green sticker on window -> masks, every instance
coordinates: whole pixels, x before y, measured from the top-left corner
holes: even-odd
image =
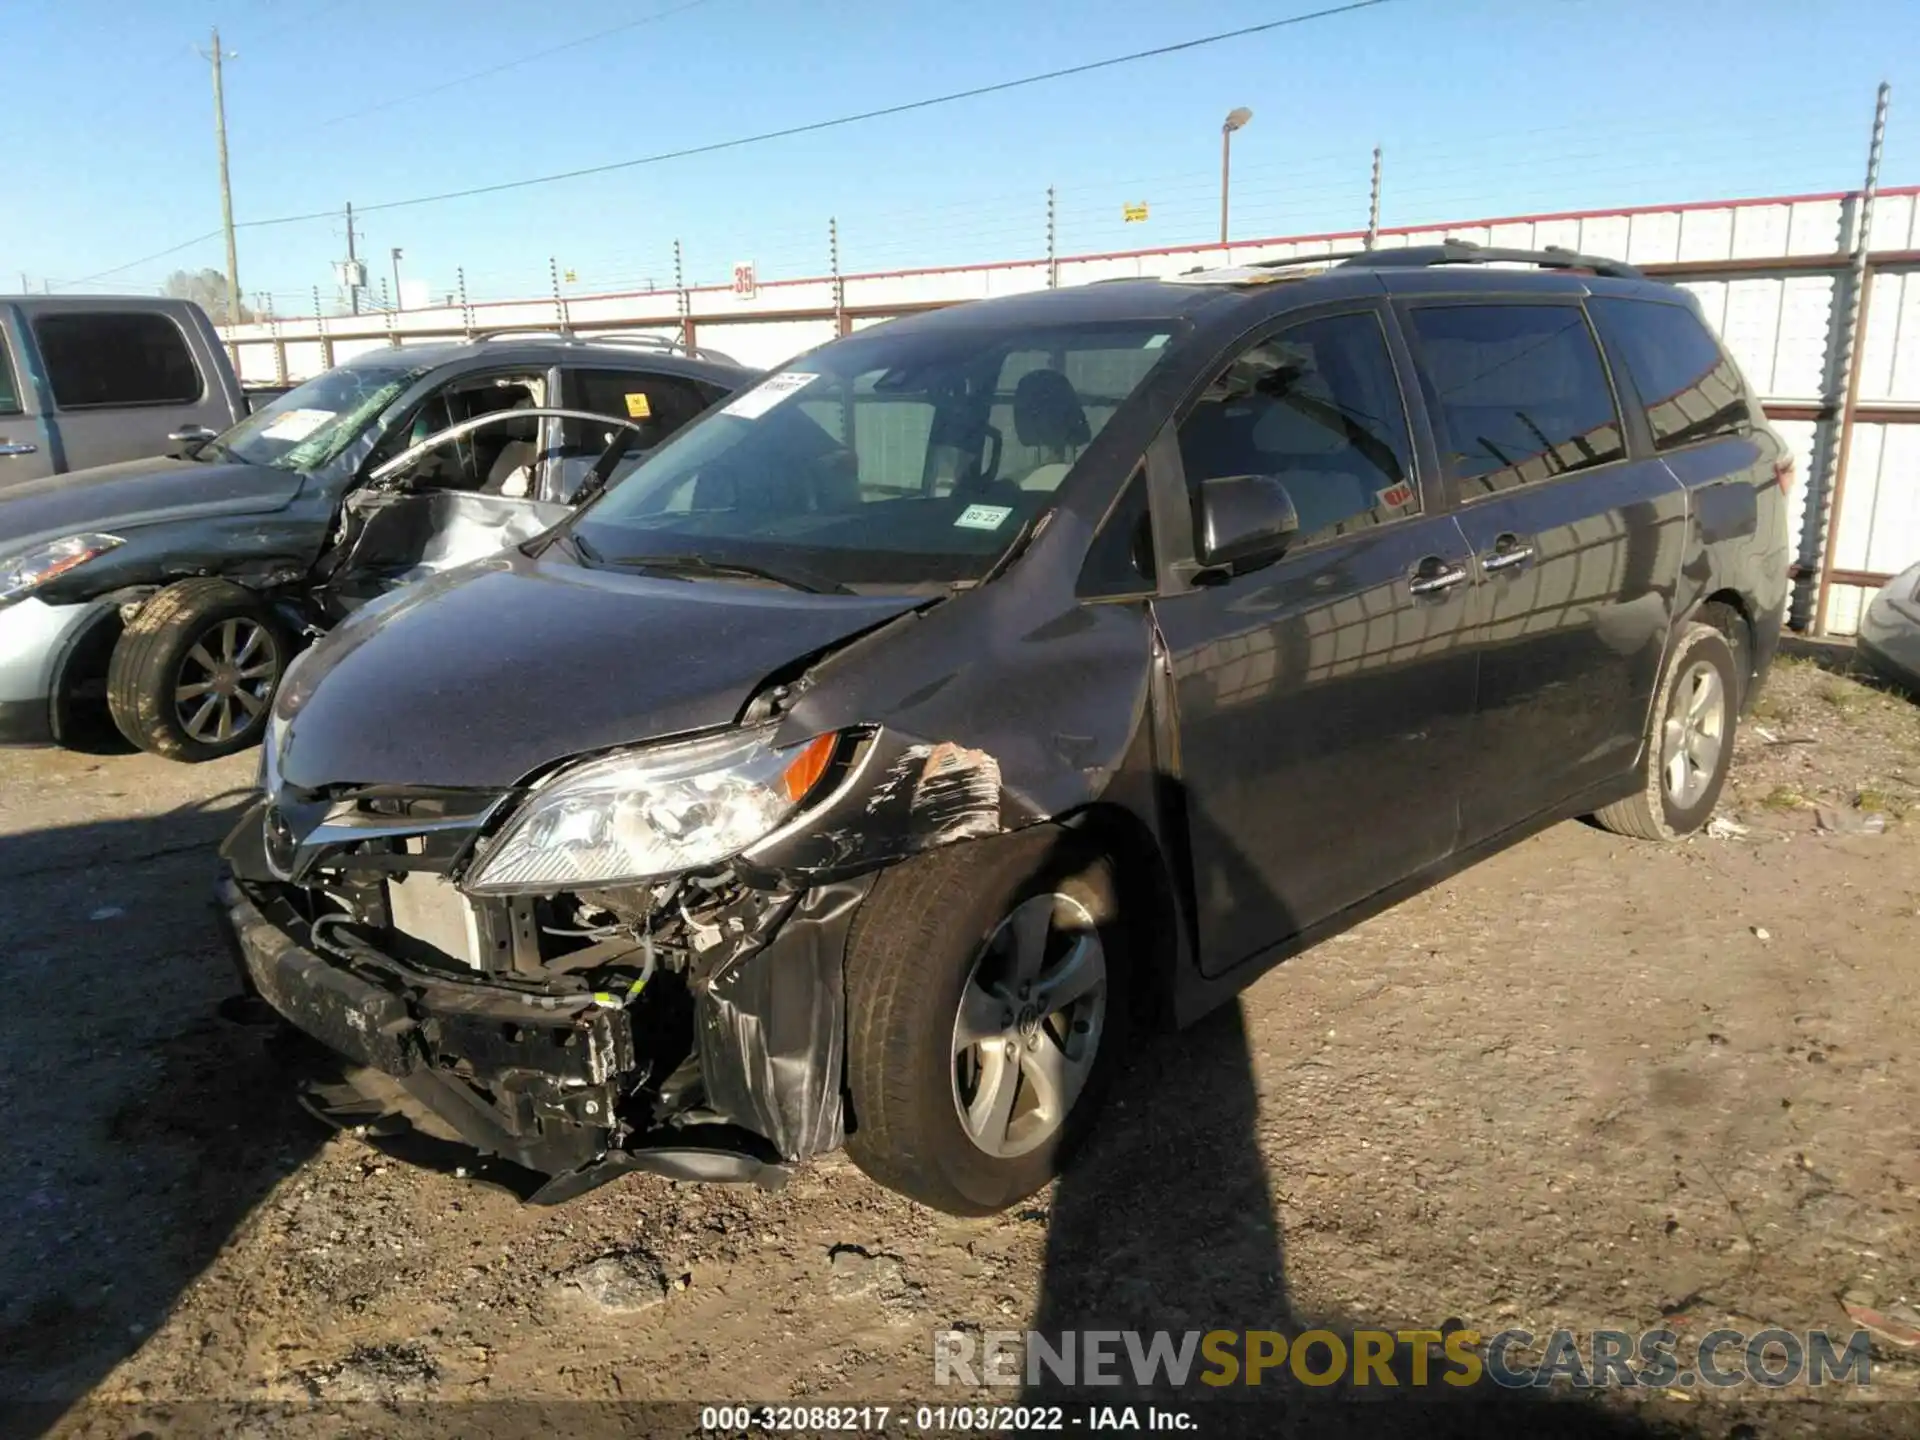
[[[954,522],[955,527],[988,530],[998,529],[1012,512],[1011,507],[985,504],[974,504],[968,506]]]

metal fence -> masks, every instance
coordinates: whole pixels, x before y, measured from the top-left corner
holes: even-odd
[[[1793,622],[1814,633],[1850,634],[1871,591],[1920,554],[1920,185],[1863,193],[1838,193],[1505,217],[1380,229],[1374,242],[1383,248],[1459,238],[1489,245],[1537,248],[1554,245],[1623,258],[1696,293],[1798,457],[1792,513],[1804,517]],[[508,301],[468,302],[461,281],[451,305],[347,317],[316,315],[233,327],[225,332],[244,380],[263,383],[304,378],[369,349],[459,338],[490,329],[567,327],[583,333],[649,333],[729,353],[749,364],[773,365],[827,340],[894,317],[976,299],[1124,276],[1163,276],[1196,267],[1356,249],[1367,236],[1357,231],[898,270],[588,295],[568,295],[556,278],[549,294]]]

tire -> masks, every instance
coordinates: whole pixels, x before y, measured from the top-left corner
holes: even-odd
[[[128,622],[108,666],[108,703],[115,725],[131,743],[155,755],[198,763],[231,754],[257,743],[264,731],[274,693],[293,654],[293,640],[284,625],[254,593],[225,579],[197,578],[180,582],[158,593]]]
[[[1636,794],[1598,810],[1593,818],[1615,834],[1652,841],[1671,841],[1700,829],[1712,815],[1731,763],[1741,686],[1734,653],[1721,629],[1697,621],[1688,623],[1678,639],[1653,704],[1639,768],[1641,787]],[[1694,742],[1712,739],[1710,764],[1705,748]],[[1675,772],[1677,754],[1688,757]]]
[[[847,1073],[854,1120],[847,1147],[855,1163],[876,1181],[937,1209],[957,1215],[990,1215],[1039,1190],[1059,1173],[1091,1125],[1125,1044],[1129,970],[1113,872],[1107,861],[1071,833],[1049,826],[929,852],[882,874],[856,916],[847,953]],[[1049,1017],[1038,1013],[1044,1000],[1018,997],[1016,934],[1029,937],[1044,930],[1038,978],[1072,979],[1104,966],[1104,984]],[[967,1019],[997,1032],[979,1046],[961,1047],[962,1000],[971,996]],[[961,1110],[968,1103],[992,1149],[970,1132]],[[1008,1095],[1004,1129],[991,1101]],[[1064,1106],[1038,1104],[1053,1084]],[[1009,998],[992,999],[989,983]],[[1077,971],[1062,962],[1078,955]]]

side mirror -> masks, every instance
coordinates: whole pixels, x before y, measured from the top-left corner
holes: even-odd
[[[170,432],[167,437],[169,441],[181,447],[181,454],[186,458],[191,458],[210,441],[217,438],[218,432],[204,425],[190,424]]]
[[[1201,481],[1196,509],[1197,557],[1207,566],[1241,570],[1277,558],[1299,529],[1298,513],[1283,482],[1271,475],[1248,474],[1213,478]]]

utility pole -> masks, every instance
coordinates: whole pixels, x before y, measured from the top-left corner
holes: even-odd
[[[359,279],[354,222],[351,202],[345,206],[347,250],[347,270],[346,275],[351,314],[360,315]]]
[[[219,174],[226,256],[226,280],[228,303],[227,323],[236,326],[240,319],[240,292],[237,268],[237,252],[230,180],[222,72],[223,52],[216,26],[211,32],[211,52],[207,57],[211,62]]]
[[[392,247],[390,254],[392,266],[394,292],[393,299],[393,307],[396,312],[403,307],[400,283],[400,262],[403,257],[403,249],[399,247]]]

